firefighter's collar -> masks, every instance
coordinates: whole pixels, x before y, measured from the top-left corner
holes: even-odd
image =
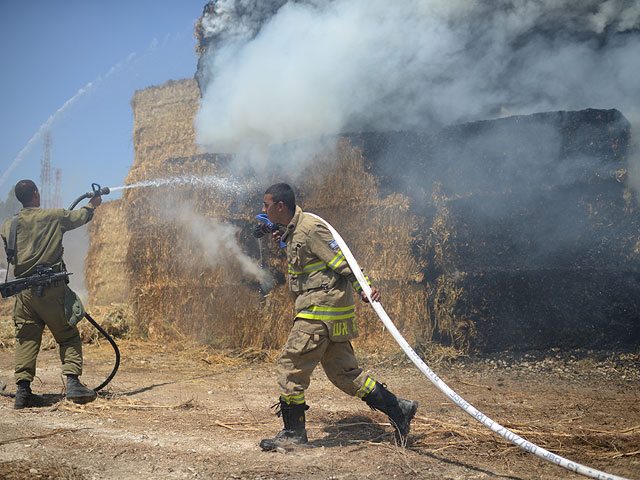
[[[303,212],[301,208],[297,205],[296,204],[296,209],[293,217],[287,226],[287,229],[285,233],[284,233],[282,237],[282,241],[286,241],[285,240],[289,235],[293,233],[298,224]]]

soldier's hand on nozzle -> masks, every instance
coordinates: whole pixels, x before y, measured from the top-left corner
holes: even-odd
[[[372,301],[379,302],[381,297],[379,290],[375,287],[371,287],[371,297]],[[369,299],[363,289],[361,292],[362,300],[367,303],[369,303]]]
[[[102,197],[99,195],[92,197],[89,202],[94,208],[98,207],[102,202]]]

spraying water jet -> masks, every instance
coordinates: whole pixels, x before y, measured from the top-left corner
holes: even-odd
[[[239,194],[253,187],[251,182],[241,183],[234,180],[213,175],[195,176],[197,175],[185,175],[142,181],[133,184],[114,187],[110,188],[110,192],[129,190],[134,188],[149,187],[160,187],[164,186],[173,187],[197,186],[206,187],[214,187],[232,193]]]

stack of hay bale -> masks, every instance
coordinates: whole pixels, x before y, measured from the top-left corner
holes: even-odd
[[[285,281],[286,263],[284,252],[265,238],[258,241],[251,234],[266,185],[276,181],[291,181],[302,207],[325,218],[340,232],[371,279],[383,291],[383,305],[410,342],[418,347],[434,340],[465,351],[615,343],[614,336],[627,343],[638,343],[638,303],[637,250],[633,232],[637,230],[627,187],[622,182],[630,126],[617,111],[560,112],[460,125],[435,134],[404,132],[340,135],[331,148],[320,152],[301,147],[297,152],[305,169],[266,179],[233,177],[247,187],[242,193],[196,185],[129,189],[115,209],[125,218],[122,249],[111,249],[116,260],[100,259],[108,220],[95,222],[87,279],[93,300],[108,289],[99,264],[124,262],[127,280],[114,276],[120,290],[126,286],[138,322],[153,338],[185,337],[224,347],[278,348],[283,343],[292,322],[293,304]],[[231,178],[229,157],[202,154],[196,149],[193,120],[198,107],[199,91],[195,80],[182,80],[137,92],[133,100],[135,161],[126,183],[188,175]],[[230,261],[210,263],[202,245],[185,228],[184,216],[192,217],[204,225],[224,223],[234,225],[236,241],[275,279],[269,288],[242,273],[241,266],[220,248]],[[361,345],[384,351],[396,347],[369,306],[357,302]],[[532,130],[550,141],[530,142]],[[589,333],[577,329],[584,322]]]

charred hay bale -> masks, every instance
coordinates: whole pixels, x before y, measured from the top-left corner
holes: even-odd
[[[625,185],[626,155],[630,132],[629,124],[617,110],[588,110],[576,112],[554,112],[479,122],[449,127],[437,134],[406,132],[349,135],[351,142],[362,149],[367,170],[379,179],[380,192],[404,191],[409,201],[408,213],[417,217],[412,252],[429,296],[433,339],[456,347],[484,349],[511,348],[504,342],[490,343],[494,337],[484,334],[495,312],[510,311],[515,317],[508,323],[506,314],[501,318],[505,329],[513,328],[521,308],[535,292],[518,288],[513,296],[479,295],[485,277],[518,283],[518,275],[533,276],[543,268],[550,290],[564,292],[564,303],[573,319],[592,316],[600,319],[600,340],[603,345],[616,345],[616,333],[608,334],[603,322],[611,321],[610,315],[618,315],[603,301],[584,302],[591,276],[581,277],[580,272],[596,269],[609,272],[613,283],[627,290],[622,295],[629,301],[622,316],[630,329],[636,305],[631,299],[636,288],[634,276],[638,269],[638,226],[630,191]],[[522,349],[554,344],[531,337],[512,343]],[[555,314],[549,322],[563,322],[570,328],[571,322]],[[578,283],[567,289],[565,271]],[[571,344],[559,338],[558,346]],[[640,343],[632,334],[628,342]],[[561,298],[550,295],[551,302]]]
[[[624,202],[625,187],[613,178],[597,183],[578,183],[541,191],[524,199],[516,194],[476,195],[445,201],[450,237],[455,239],[455,248],[448,249],[438,264],[443,272],[509,271],[545,268],[618,268],[622,271],[640,269],[637,245],[638,220],[629,210]],[[442,217],[435,217],[433,227],[435,231]]]
[[[637,300],[640,296],[640,273],[627,271],[591,269],[541,269],[523,271],[474,273],[454,282],[463,294],[456,303],[454,314],[458,316],[467,315],[475,321],[475,335],[471,337],[471,349],[482,352],[559,348],[565,349],[580,348],[607,350],[635,349],[640,342],[640,325],[637,320],[640,310]]]
[[[608,176],[620,168],[626,168],[626,158],[630,135],[630,124],[618,110],[588,110],[549,112],[473,122],[446,127],[438,132],[393,132],[346,134],[353,146],[361,148],[370,172],[379,179],[382,192],[407,192],[415,209],[428,209],[434,185],[438,184],[447,197],[466,196],[472,193],[527,192],[575,182],[584,182],[595,177]]]

